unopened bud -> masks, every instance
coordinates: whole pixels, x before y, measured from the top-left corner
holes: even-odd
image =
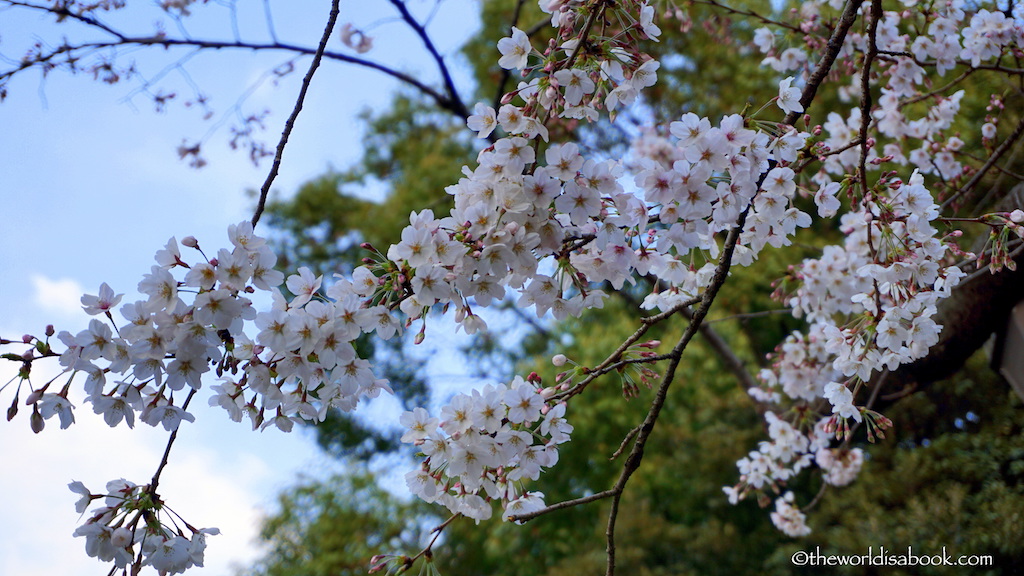
[[[38,410],[38,407],[34,407],[34,411],[30,418],[30,427],[33,432],[38,434],[43,430],[45,426],[45,422],[43,418]]]
[[[49,337],[53,336],[55,332],[55,327],[51,324],[46,326],[45,330],[45,334],[48,338]]]
[[[1009,214],[1009,219],[1013,222],[1019,224],[1024,222],[1024,210],[1018,209]]]
[[[197,239],[193,236],[187,236],[181,240],[181,244],[187,247],[192,248],[198,248],[199,244]]]
[[[22,342],[26,344],[30,344],[33,340],[34,338],[32,335],[26,334],[22,336]]]
[[[541,377],[534,371],[529,374],[526,379],[529,382],[537,384],[541,383],[542,381]]]
[[[563,354],[557,354],[553,356],[551,361],[554,366],[559,367],[564,366],[567,362],[567,357]]]

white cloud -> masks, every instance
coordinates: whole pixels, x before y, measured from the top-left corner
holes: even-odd
[[[85,292],[80,283],[72,278],[51,279],[36,272],[30,276],[34,291],[34,301],[43,311],[58,314],[65,318],[79,318],[83,319],[87,316],[81,308],[81,297]]]
[[[22,576],[91,576],[108,571],[109,566],[85,555],[84,540],[71,535],[83,519],[73,511],[77,497],[67,487],[68,482],[80,480],[94,493],[101,492],[109,479],[125,478],[139,484],[148,484],[160,461],[168,436],[164,430],[141,424],[133,430],[125,427],[110,428],[73,392],[71,397],[76,406],[76,422],[69,430],[60,430],[57,420],[48,420],[41,434],[31,434],[28,423],[29,409],[24,406],[12,422],[0,422],[0,452],[4,458],[4,471],[0,476],[0,493],[6,494],[0,526],[0,573]],[[292,475],[295,464],[281,453],[306,456],[316,450],[300,435],[248,435],[253,442],[232,442],[240,426],[229,423],[235,429],[227,434],[219,432],[225,418],[214,409],[197,408],[197,423],[183,425],[161,478],[159,492],[167,506],[195,527],[218,527],[222,535],[208,537],[205,568],[189,570],[189,574],[223,576],[233,573],[232,566],[248,566],[260,554],[255,543],[260,518],[259,507]],[[34,366],[33,382],[44,382],[59,374],[55,364]],[[17,368],[11,363],[1,363],[0,380],[7,381]],[[12,399],[10,387],[3,396],[4,409]],[[279,443],[284,436],[290,445],[283,450]]]

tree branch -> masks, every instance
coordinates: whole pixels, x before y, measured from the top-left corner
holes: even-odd
[[[460,97],[456,89],[448,68],[443,58],[438,51],[423,26],[419,24],[411,14],[403,1],[399,0],[390,0],[391,4],[398,10],[404,20],[420,38],[424,46],[432,56],[442,76],[443,81],[453,113],[467,119],[470,113]]]
[[[115,40],[65,44],[32,58],[25,59],[16,67],[0,73],[0,84],[28,68],[49,64],[63,55],[74,57],[77,53],[126,46],[188,47],[213,50],[238,49],[257,51],[285,51],[300,55],[315,55],[319,52],[323,58],[374,70],[414,88],[435,102],[438,107],[460,118],[467,118],[469,113],[452,86],[446,70],[441,71],[446,78],[446,89],[449,93],[445,95],[412,76],[376,62],[338,52],[289,43],[274,41],[266,43],[185,38],[173,38],[163,35],[141,36],[127,35],[91,17],[72,13],[67,10],[8,0],[9,5],[45,12],[73,19],[112,36]]]
[[[287,120],[276,150],[275,157],[270,172],[261,189],[256,209],[251,221],[252,225],[256,226],[264,210],[267,197],[271,186],[278,173],[284,151],[296,120],[300,112],[312,78],[319,65],[327,43],[332,33],[340,11],[339,6],[340,0],[332,0],[331,11],[328,18],[328,22],[326,26],[316,53],[304,78],[294,107],[291,114]]]

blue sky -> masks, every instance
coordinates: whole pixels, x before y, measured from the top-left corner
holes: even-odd
[[[174,151],[184,138],[201,138],[219,117],[204,122],[198,113],[174,104],[161,114],[127,82],[109,87],[83,75],[52,74],[44,81],[32,71],[12,81],[8,98],[0,107],[0,274],[0,337],[17,338],[24,333],[40,334],[47,323],[76,334],[89,322],[77,303],[83,292],[95,294],[103,281],[133,300],[137,284],[169,237],[193,235],[207,248],[227,245],[226,226],[250,218],[253,202],[245,190],[260,188],[270,161],[254,168],[244,153],[228,151],[226,125],[203,146],[209,165],[198,171],[179,161]],[[167,435],[142,424],[137,430],[110,429],[79,401],[76,426],[62,432],[53,420],[40,435],[30,434],[26,409],[11,423],[0,423],[0,450],[6,461],[0,480],[0,492],[9,495],[0,526],[0,574],[27,576],[91,576],[108,570],[85,554],[83,541],[70,536],[79,521],[67,483],[75,479],[98,491],[107,480],[124,477],[144,484],[153,474]],[[225,534],[210,539],[205,575],[230,574],[229,565],[251,561],[257,518],[272,505],[274,494],[301,474],[321,474],[326,470],[309,435],[251,431],[228,421],[220,411],[199,410],[196,425],[184,425],[160,490],[171,506],[196,526],[219,526]],[[328,62],[318,71],[274,187],[285,194],[332,166],[344,166],[358,158],[360,135],[356,114],[365,107],[385,103],[396,85],[377,73]],[[284,59],[278,55],[223,52],[195,57],[186,64],[192,80],[210,97],[214,110],[223,115],[245,89]],[[375,49],[365,56],[426,77],[432,84],[435,76],[416,39],[385,20],[387,3],[343,2],[340,21],[362,27],[374,23]],[[296,1],[273,3],[280,39],[314,45],[320,37],[328,2]],[[275,87],[265,82],[248,97],[247,110],[271,110],[264,138],[274,146],[309,59],[298,62],[298,71]],[[0,14],[0,53],[16,57],[34,35],[52,39],[63,32],[45,19],[9,11]],[[430,29],[445,54],[476,30],[475,19],[467,24],[466,14],[476,14],[473,0],[445,0]],[[194,36],[229,36],[224,8],[213,3],[198,7],[190,26]],[[134,53],[146,73],[154,75],[171,61],[160,51]],[[262,33],[262,13],[248,16],[239,11],[242,36],[257,41]],[[189,88],[184,78],[172,70],[164,86],[185,96]],[[152,21],[156,12],[116,16],[129,27]],[[410,6],[424,14],[434,2],[410,0]],[[4,410],[12,399],[9,390],[0,394]],[[0,366],[5,383],[14,366]],[[330,48],[345,50],[335,35]],[[48,379],[41,366],[36,383]]]

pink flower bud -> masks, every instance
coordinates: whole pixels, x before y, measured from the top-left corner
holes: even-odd
[[[551,358],[552,364],[557,367],[561,367],[565,365],[568,359],[565,355],[561,354],[557,354]]]
[[[22,342],[26,344],[30,344],[33,340],[34,338],[32,335],[26,334],[22,336]]]
[[[199,243],[197,239],[193,236],[187,236],[181,240],[181,244],[187,247],[192,248],[198,248]]]

